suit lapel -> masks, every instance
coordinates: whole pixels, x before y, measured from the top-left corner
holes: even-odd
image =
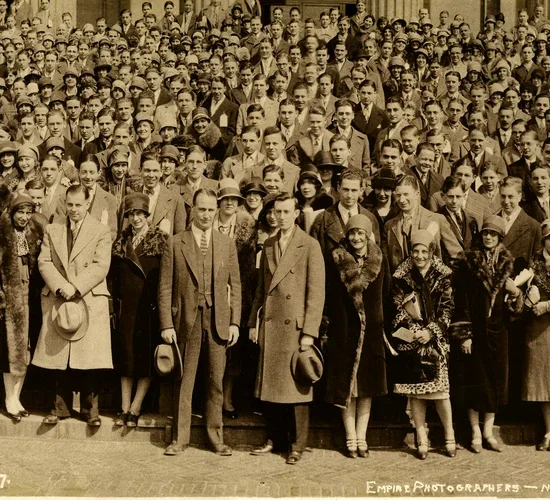
[[[69,262],[73,260],[87,245],[94,236],[94,232],[92,228],[93,222],[90,215],[88,213],[84,219],[81,226],[77,236],[76,241],[74,241],[73,247],[71,253],[69,257]]]
[[[168,209],[168,204],[170,196],[169,192],[161,185],[156,207],[155,206],[155,211],[153,215],[153,226],[157,226],[167,213]]]
[[[528,225],[525,219],[523,210],[522,210],[512,225],[507,233],[503,242],[505,246],[509,246],[518,240],[528,229]]]
[[[299,228],[295,228],[295,232],[286,249],[274,273],[270,284],[268,293],[270,293],[291,270],[296,263],[302,256],[303,241],[301,231]]]
[[[57,253],[66,272],[68,273],[69,265],[69,260],[67,244],[67,218],[64,218],[64,224],[54,225],[50,225],[51,229],[50,233],[52,241],[52,245]]]
[[[276,267],[274,252],[274,243],[264,247],[264,250],[268,264],[269,269],[272,276],[274,275],[277,265]]]
[[[199,276],[196,259],[196,245],[192,231],[188,230],[183,232],[182,237],[182,252],[185,259],[188,264],[191,271],[196,281],[198,282]]]
[[[213,280],[217,276],[219,269],[223,266],[224,262],[224,246],[219,232],[212,230],[213,257],[214,261],[213,266]]]
[[[399,244],[402,257],[404,254],[404,244],[402,231],[402,227],[403,219],[401,215],[394,218],[395,222],[392,226],[392,232],[393,232],[396,239]]]
[[[336,205],[333,210],[326,211],[330,214],[330,219],[327,225],[326,234],[329,238],[333,240],[337,244],[339,244],[344,235],[343,226],[340,217],[339,217],[337,205]]]

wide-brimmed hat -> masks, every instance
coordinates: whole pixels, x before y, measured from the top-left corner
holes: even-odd
[[[124,211],[124,217],[128,217],[129,212],[133,210],[139,210],[145,212],[149,217],[150,213],[149,205],[150,201],[149,198],[146,194],[138,192],[134,192],[125,196],[123,201]]]
[[[493,231],[500,235],[503,238],[505,235],[505,223],[503,218],[497,215],[493,215],[486,218],[483,223],[482,227],[481,232],[488,230]]]
[[[259,194],[262,198],[268,195],[268,192],[261,178],[257,177],[253,177],[241,190],[241,194],[245,197],[250,193],[254,192]]]
[[[315,345],[311,345],[311,347],[304,350],[298,348],[294,353],[291,359],[291,372],[294,379],[299,385],[309,386],[319,381],[323,374],[324,365],[324,361],[322,353]]]
[[[161,377],[165,377],[171,375],[175,381],[181,380],[183,373],[183,367],[181,355],[177,342],[174,341],[170,344],[159,344],[156,348],[154,354],[154,365],[157,372]]]
[[[53,327],[56,333],[66,340],[73,341],[81,339],[87,333],[89,324],[88,307],[82,298],[77,298],[70,301],[66,301],[60,297],[54,297],[54,301],[52,306],[50,319]]]
[[[238,199],[240,204],[244,202],[244,198],[241,194],[238,184],[234,179],[229,178],[225,178],[220,181],[218,195],[218,201],[228,197],[234,197]]]

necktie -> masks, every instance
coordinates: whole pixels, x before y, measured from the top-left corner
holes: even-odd
[[[230,225],[226,225],[226,226],[219,225],[219,232],[225,235],[228,235],[230,230]]]
[[[200,244],[200,249],[203,256],[206,256],[207,250],[208,252],[208,243],[205,230],[204,232],[203,230],[202,232]]]
[[[429,174],[426,173],[422,174],[421,181],[424,186],[426,186],[428,179],[428,175]]]
[[[543,202],[543,206],[546,216],[546,218],[550,218],[550,205],[548,200],[544,200]]]
[[[152,197],[154,195],[154,191],[150,189],[145,189],[144,192],[147,196]]]
[[[320,140],[318,137],[314,137],[313,140],[313,154],[315,155],[320,149]]]

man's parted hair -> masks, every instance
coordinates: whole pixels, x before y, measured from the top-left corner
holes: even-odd
[[[199,195],[205,195],[211,197],[212,197],[217,200],[217,196],[215,192],[211,189],[205,188],[200,188],[194,193],[193,200],[193,206],[197,205],[196,204],[196,201]]]
[[[297,210],[299,209],[299,206],[297,198],[292,194],[287,192],[283,192],[279,194],[274,198],[274,203],[279,202],[283,202],[289,200],[293,200],[294,202],[294,209]]]

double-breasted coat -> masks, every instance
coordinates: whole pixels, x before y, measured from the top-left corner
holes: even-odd
[[[106,280],[111,260],[111,238],[109,228],[87,214],[84,219],[70,254],[68,253],[67,238],[68,222],[51,224],[47,227],[38,262],[39,270],[45,282],[42,294],[42,306],[43,322],[32,364],[43,368],[63,370],[70,368],[84,370],[113,368],[111,346],[111,335],[108,299],[110,295],[107,286]],[[52,307],[57,299],[55,293],[69,281],[78,291],[86,306],[88,318],[88,331],[81,339],[74,341],[66,340],[57,333],[52,322]]]
[[[132,227],[127,227],[119,236],[113,245],[113,264],[111,268],[115,309],[117,317],[116,328],[113,334],[113,346],[115,367],[122,376],[142,378],[151,376],[154,350],[161,340],[159,326],[157,300],[160,260],[169,236],[157,227],[150,227],[140,244],[134,249],[132,243]]]
[[[260,264],[259,281],[249,321],[248,327],[256,327],[257,316],[261,319],[258,334],[258,342],[260,350],[255,389],[255,396],[264,401],[277,403],[294,404],[311,402],[313,397],[313,387],[298,384],[294,379],[291,372],[291,361],[293,353],[299,348],[301,335],[306,334],[317,338],[322,317],[325,295],[325,281],[324,262],[319,243],[300,229],[296,227],[284,253],[277,266],[276,257],[279,233],[265,241]]]

